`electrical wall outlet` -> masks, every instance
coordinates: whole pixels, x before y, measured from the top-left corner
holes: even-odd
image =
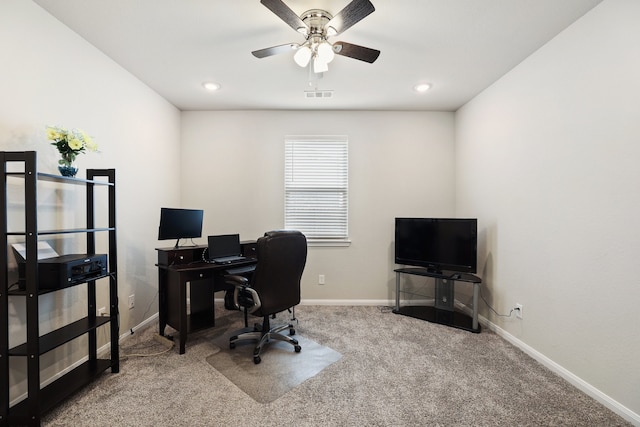
[[[135,305],[135,296],[133,293],[131,296],[130,294],[128,301],[128,305],[129,309],[133,309]]]
[[[325,284],[325,276],[324,274],[320,274],[318,277],[318,284],[323,285]]]
[[[523,319],[523,308],[522,304],[517,303],[514,309],[516,313],[516,317],[520,319]]]
[[[97,314],[99,316],[105,316],[106,314],[106,307],[102,307],[98,309]]]

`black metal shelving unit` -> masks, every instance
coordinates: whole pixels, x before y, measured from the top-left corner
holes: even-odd
[[[0,152],[2,166],[0,200],[0,226],[2,230],[0,245],[0,425],[40,425],[41,416],[82,387],[110,368],[112,373],[119,373],[119,338],[115,209],[115,169],[87,169],[87,179],[72,178],[37,172],[37,157],[34,151],[18,152]],[[96,255],[96,233],[108,232],[108,265],[107,274],[72,286],[87,286],[87,309],[85,317],[48,333],[40,335],[38,297],[46,293],[55,292],[60,290],[38,289],[38,240],[40,236],[75,233],[86,235],[87,255]],[[38,211],[37,189],[39,181],[47,181],[67,185],[85,186],[86,190],[86,229],[37,230]],[[88,341],[86,361],[44,387],[40,375],[40,356],[83,335],[88,335]],[[10,290],[8,264],[8,238],[12,236],[24,236],[26,247],[25,278],[25,290]],[[8,204],[7,183],[9,179],[24,179],[24,211],[25,231],[8,230],[7,208]],[[9,296],[26,298],[26,342],[9,349]],[[9,380],[10,358],[27,358],[27,398],[10,407]],[[95,227],[95,190],[96,186],[107,186],[108,227]],[[98,317],[96,313],[96,281],[109,282],[109,316]],[[110,328],[110,358],[99,358],[97,354],[97,328],[108,324]]]

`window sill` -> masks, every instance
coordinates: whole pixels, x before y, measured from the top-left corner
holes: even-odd
[[[307,239],[307,243],[309,247],[347,247],[351,245],[351,240],[347,239],[338,239],[334,240],[326,239]]]

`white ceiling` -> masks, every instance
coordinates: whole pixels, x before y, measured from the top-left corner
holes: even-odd
[[[304,38],[256,0],[33,0],[181,110],[286,109],[379,110],[424,110],[455,111],[603,0],[371,0],[377,10],[330,41],[343,41],[380,50],[381,56],[372,64],[337,55],[323,78],[310,85],[308,71],[297,66],[293,60],[293,52],[261,59],[254,58],[251,51],[291,42],[302,43]],[[283,0],[297,14],[318,7],[336,15],[350,0]],[[315,89],[335,91],[330,99],[306,99],[303,91]],[[206,92],[202,86],[203,81],[214,81],[223,86],[217,93]],[[432,89],[422,95],[411,90],[419,82],[432,83]]]

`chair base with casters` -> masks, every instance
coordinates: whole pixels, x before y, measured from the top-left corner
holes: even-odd
[[[230,349],[234,349],[237,342],[249,340],[253,341],[257,343],[253,351],[253,362],[258,365],[261,361],[261,353],[264,345],[272,340],[286,342],[294,346],[295,352],[301,352],[301,347],[297,340],[291,337],[296,334],[293,324],[287,324],[271,327],[270,324],[270,316],[264,316],[262,325],[257,324],[252,328],[245,327],[230,337],[229,345]],[[282,334],[282,332],[289,328],[289,336]]]

